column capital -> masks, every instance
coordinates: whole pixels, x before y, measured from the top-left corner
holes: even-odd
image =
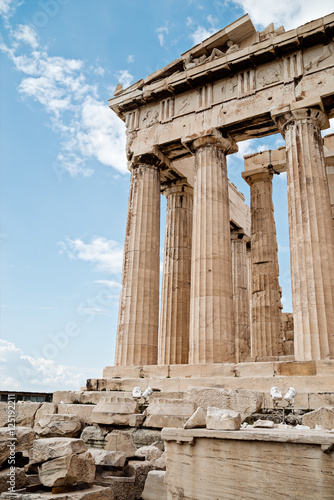
[[[285,137],[285,132],[287,128],[290,125],[296,122],[316,122],[320,129],[325,129],[329,127],[329,120],[327,114],[318,106],[302,107],[297,107],[293,108],[290,105],[290,109],[283,112],[282,113],[272,112],[272,117],[276,124],[280,133]]]
[[[187,179],[181,179],[174,181],[166,182],[161,185],[161,193],[166,197],[167,197],[172,194],[179,193],[177,194],[193,197],[193,187],[189,186],[189,185],[186,180]]]
[[[216,146],[220,148],[226,155],[234,153],[238,151],[238,147],[233,138],[228,134],[223,134],[217,129],[214,128],[204,131],[200,134],[188,136],[181,142],[186,144],[188,148],[195,152],[200,148],[210,146]]]
[[[140,154],[132,157],[130,164],[130,170],[144,165],[150,167],[159,167],[163,163],[161,159],[157,155],[150,153],[146,153],[148,154]]]
[[[243,178],[250,186],[256,182],[263,181],[272,181],[273,175],[273,173],[267,169],[263,168],[259,169],[260,168],[254,168],[256,169],[251,169],[247,171],[242,172],[242,176]]]
[[[249,243],[251,240],[251,238],[244,233],[243,229],[239,228],[241,229],[232,229],[230,234],[231,236],[231,240],[235,240],[242,241],[246,243]]]

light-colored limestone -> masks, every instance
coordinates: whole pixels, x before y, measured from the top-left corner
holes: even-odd
[[[165,399],[156,399],[151,403],[150,403],[146,411],[146,418],[143,425],[147,427],[161,428],[166,427],[182,427],[188,419],[194,412],[196,408],[194,403],[181,400]]]
[[[112,397],[110,398],[106,397],[99,402],[94,408],[92,414],[92,423],[95,423],[109,425],[121,425],[138,426],[142,421],[145,415],[137,414],[138,409],[138,404],[136,400],[123,398]]]
[[[81,421],[86,425],[91,425],[92,421],[91,418],[92,412],[94,408],[94,405],[88,404],[58,404],[58,413],[61,414],[74,415],[80,418]]]
[[[35,438],[35,435],[33,431],[30,427],[15,427],[15,430],[11,428],[5,427],[0,427],[0,465],[11,456],[13,456],[18,452],[25,452],[31,449]]]
[[[233,295],[234,330],[235,332],[235,343],[236,363],[242,362],[251,355],[250,300],[249,293],[247,251],[247,244],[250,240],[243,232],[235,230],[231,232],[232,254]]]
[[[41,437],[75,437],[79,435],[82,428],[82,422],[80,418],[75,415],[59,414],[45,414],[36,424],[34,428],[34,432]]]
[[[279,274],[277,248],[276,230],[272,197],[272,182],[273,174],[267,170],[260,169],[251,174],[247,172],[242,173],[244,178],[250,186],[251,200],[252,229],[251,240],[252,304],[252,357],[259,358],[269,356],[276,356],[283,355],[283,344],[280,325],[282,308],[280,288],[278,278]]]
[[[207,429],[218,430],[236,430],[240,429],[241,423],[241,418],[240,414],[232,410],[223,409],[214,407],[207,407],[206,425]]]
[[[194,190],[193,225],[191,300],[190,298],[190,337],[189,362],[194,364],[235,361],[234,333],[232,316],[233,312],[232,265],[228,188],[226,160],[226,153],[237,151],[235,143],[231,140],[225,139],[216,131],[212,131],[211,135],[196,138],[192,144],[196,156]]]
[[[34,427],[35,416],[37,411],[42,405],[41,403],[31,402],[17,402],[15,406],[15,420],[17,426],[26,427]],[[3,403],[5,404],[7,410],[7,403]],[[5,425],[7,425],[7,421],[6,423]]]
[[[206,410],[209,406],[214,406],[223,409],[230,409],[240,413],[242,415],[242,419],[251,414],[260,410],[263,404],[263,394],[259,392],[255,391],[227,389],[221,389],[205,387],[204,388],[194,387],[189,389],[186,395],[186,400],[191,401]]]
[[[303,416],[303,424],[310,427],[312,429],[316,428],[317,424],[328,430],[334,429],[334,406],[332,407],[322,407],[314,411],[307,413]]]
[[[83,391],[55,391],[53,394],[53,403],[54,403],[58,404],[62,402],[68,404],[76,403],[80,403],[81,401],[81,397],[83,393]]]
[[[69,438],[61,437],[55,437],[51,438],[36,439],[33,443],[33,450],[32,457],[35,463],[40,463],[45,462],[49,460],[70,455],[83,453],[88,450],[86,445],[82,439]]]
[[[111,451],[118,451],[124,453],[126,457],[132,457],[135,455],[136,449],[131,433],[124,431],[114,430],[106,436],[106,442],[105,449]]]
[[[167,500],[167,490],[164,479],[165,477],[165,471],[152,471],[148,473],[148,475],[145,484],[144,490],[142,494],[142,500]]]
[[[256,421],[255,421],[253,425],[254,428],[274,428],[275,426],[274,422],[270,420],[265,420],[261,419]]]
[[[292,298],[294,318],[294,344],[296,360],[312,360],[334,358],[334,236],[328,180],[325,167],[323,143],[320,129],[328,127],[328,120],[324,113],[315,107],[304,107],[302,102],[287,113],[277,118],[279,128],[285,138],[286,148],[288,187],[289,225],[292,278]]]
[[[161,440],[161,432],[160,430],[156,430],[143,428],[138,428],[132,435],[135,446],[138,447],[147,446],[152,444],[160,440]]]
[[[275,500],[292,497],[296,500],[333,499],[333,453],[324,452],[333,442],[333,435],[327,431],[320,431],[272,429],[242,429],[238,431],[216,431],[201,429],[182,430],[178,429],[163,429],[163,437],[165,441],[167,459],[166,480],[168,495],[176,500],[202,500],[224,498],[252,500],[269,498]]]
[[[145,446],[140,448],[136,450],[135,455],[137,457],[143,458],[148,461],[154,461],[158,459],[162,456],[163,452],[157,447],[152,445],[148,446]]]
[[[110,466],[119,467],[123,467],[125,463],[126,459],[126,454],[119,451],[112,451],[93,449],[89,449],[90,453],[94,460],[96,465]]]
[[[164,187],[163,193],[167,200],[164,258],[162,281],[160,322],[159,335],[158,364],[166,365],[171,364],[188,364],[189,340],[190,289],[191,272],[192,217],[193,213],[193,189],[181,181],[177,181]]]
[[[101,449],[105,448],[106,442],[105,438],[104,433],[100,427],[96,426],[89,426],[84,428],[81,434],[80,438],[84,441],[88,448],[94,448]]]
[[[120,301],[115,360],[115,365],[128,365],[157,364],[159,309],[159,285],[160,263],[159,255],[160,247],[160,186],[159,163],[154,155],[146,155],[134,162],[132,168],[123,263],[122,287]]]
[[[184,425],[185,430],[186,429],[197,428],[205,427],[206,425],[206,413],[203,409],[202,407],[198,407],[194,414],[190,417]]]
[[[95,476],[95,463],[91,454],[87,450],[85,453],[68,455],[45,462],[38,468],[41,483],[45,486],[51,487],[77,485],[84,483],[93,483]]]
[[[58,405],[54,403],[46,402],[41,405],[41,406],[37,411],[35,415],[35,425],[44,415],[49,414],[56,414],[58,411]]]

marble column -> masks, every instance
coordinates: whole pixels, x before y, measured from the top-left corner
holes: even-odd
[[[249,239],[244,233],[234,230],[231,233],[232,255],[233,294],[234,323],[236,362],[243,362],[251,356],[250,325],[250,305],[248,280],[247,243]]]
[[[235,362],[235,344],[233,322],[232,258],[231,252],[229,203],[226,158],[226,153],[237,150],[235,143],[230,139],[223,138],[219,132],[194,140],[192,145],[195,155],[194,200],[191,283],[190,322],[190,341],[189,364],[229,362]]]
[[[326,173],[321,129],[328,127],[328,120],[325,114],[318,109],[312,107],[296,109],[276,118],[280,131],[285,138],[286,146],[290,243],[292,284],[292,300],[293,306],[295,359],[302,361],[334,358],[334,236],[328,180]]]
[[[275,356],[283,355],[283,348],[281,334],[281,294],[278,277],[279,273],[277,250],[276,229],[274,217],[274,208],[272,198],[272,182],[273,174],[266,170],[261,170],[254,173],[243,172],[243,177],[250,186],[251,208],[251,247],[252,301],[252,357],[261,360]]]
[[[131,180],[124,252],[122,281],[116,347],[115,365],[148,365],[157,363],[159,308],[159,284],[160,262],[159,254],[160,240],[160,177],[158,160],[152,155],[144,155],[131,167]]]
[[[161,299],[158,358],[158,364],[187,364],[189,351],[190,288],[191,266],[192,217],[193,213],[193,188],[189,187],[182,181],[177,181],[166,186],[162,191],[167,200],[164,256]]]

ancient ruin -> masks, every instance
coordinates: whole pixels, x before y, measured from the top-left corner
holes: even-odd
[[[131,178],[117,337],[115,366],[105,367],[102,379],[90,379],[80,391],[56,391],[51,402],[18,402],[15,409],[16,427],[12,435],[7,403],[0,402],[0,491],[2,499],[33,500],[67,499],[88,500],[181,500],[290,498],[296,500],[334,498],[334,135],[320,136],[334,114],[334,13],[287,32],[272,25],[257,33],[248,14],[199,44],[165,67],[124,90],[119,83],[109,105],[127,124],[127,155]],[[282,313],[275,220],[272,196],[273,174],[287,171],[293,313]],[[241,140],[266,136],[279,132],[284,136],[286,147],[245,156],[242,176],[250,188],[251,207],[246,206],[244,197],[228,179],[226,156],[235,153]],[[161,295],[159,291],[160,265],[160,194],[167,198],[167,206]],[[17,466],[13,490],[7,489],[11,476],[10,461],[14,456]]]

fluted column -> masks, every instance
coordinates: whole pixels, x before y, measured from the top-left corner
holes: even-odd
[[[231,235],[232,253],[233,298],[234,323],[236,354],[236,363],[242,362],[251,355],[250,328],[250,307],[248,281],[247,244],[249,238],[241,232],[237,231],[232,231]]]
[[[283,349],[280,324],[281,320],[281,295],[278,277],[279,273],[277,250],[276,228],[274,217],[274,208],[272,198],[272,180],[273,174],[265,170],[254,173],[243,172],[243,177],[250,186],[251,204],[251,242],[252,304],[252,357],[259,359],[283,355]]]
[[[225,139],[217,132],[208,136],[196,139],[192,144],[195,154],[194,201],[193,226],[192,261],[190,317],[190,339],[189,364],[224,362],[235,362],[235,347],[233,319],[232,262],[231,252],[228,186],[226,162],[226,153],[237,150],[235,143],[230,139]]]
[[[193,206],[193,189],[180,180],[165,187],[162,192],[167,197],[167,202],[164,255],[161,300],[158,358],[158,364],[187,364],[189,351],[189,330],[190,296],[191,260],[192,224]]]
[[[326,115],[317,108],[300,108],[281,115],[277,120],[280,131],[285,138],[286,145],[289,220],[291,263],[295,358],[302,361],[334,358],[334,235],[328,181],[326,173],[321,128],[329,127]]]
[[[160,264],[159,257],[160,235],[160,177],[157,159],[152,155],[144,155],[131,167],[131,179],[123,263],[122,286],[120,301],[115,360],[115,365],[144,365],[157,363],[159,309],[159,280]]]

